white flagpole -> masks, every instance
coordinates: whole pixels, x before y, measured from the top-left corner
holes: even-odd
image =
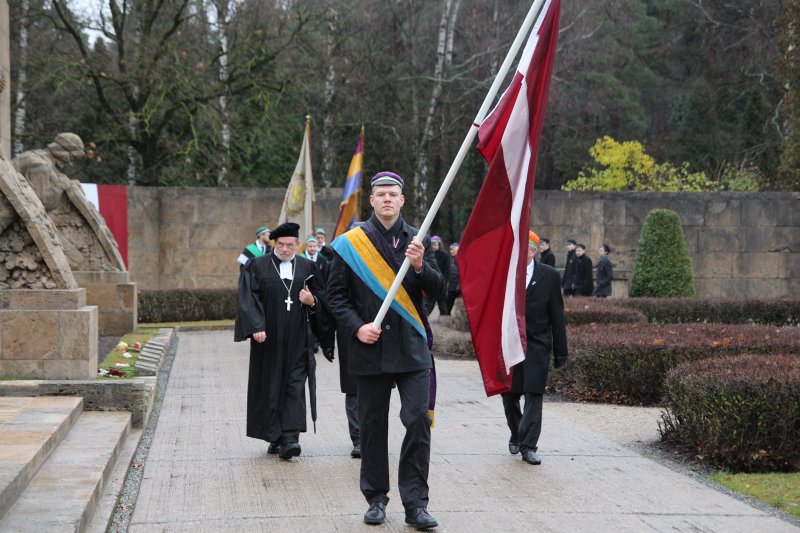
[[[544,0],[535,0],[532,5],[501,66],[499,71],[462,144],[425,218],[418,231],[417,240],[421,242],[426,235],[466,155],[498,91],[518,52],[535,22]],[[375,327],[379,328],[410,266],[409,258],[405,258],[379,310],[373,323]]]

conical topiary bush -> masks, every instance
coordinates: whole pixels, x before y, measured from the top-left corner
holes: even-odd
[[[676,212],[665,209],[654,209],[647,214],[638,244],[629,294],[632,297],[678,297],[695,296],[692,268],[684,238],[680,217]]]

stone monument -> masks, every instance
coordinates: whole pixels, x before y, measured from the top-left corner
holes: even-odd
[[[11,117],[10,108],[10,91],[8,86],[10,85],[10,57],[9,12],[8,6],[6,0],[0,0],[0,157],[4,154],[9,158],[11,153],[10,136]]]
[[[115,240],[102,217],[86,197],[78,181],[69,178],[61,172],[62,168],[72,160],[84,157],[84,146],[80,137],[72,133],[61,133],[44,149],[26,151],[13,160],[14,166],[27,180],[55,226],[65,254],[78,285],[87,290],[87,303],[99,306],[99,335],[120,335],[134,330],[137,322],[137,304],[136,285],[131,282]]]
[[[73,276],[55,227],[28,183],[7,160],[0,158],[0,376],[53,379],[90,379],[96,376],[98,361],[98,311],[96,306],[86,305],[86,290],[79,287]]]

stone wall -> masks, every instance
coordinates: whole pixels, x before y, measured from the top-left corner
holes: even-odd
[[[273,228],[277,225],[286,189],[164,187],[160,188],[128,187],[129,273],[140,289],[177,288],[218,288],[235,287],[238,279],[239,267],[236,259],[246,245],[255,241],[255,232],[261,225]],[[341,196],[341,189],[317,192],[316,199],[317,213],[315,224],[332,231]]]
[[[614,287],[615,296],[625,296],[638,240],[646,214],[653,208],[671,208],[680,214],[694,270],[698,296],[783,296],[800,293],[800,193],[571,193],[559,191],[538,191],[534,199],[533,222],[538,233],[551,239],[558,267],[564,267],[564,241],[572,237],[588,246],[588,255],[595,261],[598,247],[607,241],[614,250],[611,256],[618,274]],[[244,246],[255,240],[254,231],[261,225],[275,227],[285,191],[280,189],[154,188],[131,187],[129,191],[129,235],[130,273],[141,289],[170,288],[214,288],[235,286],[239,270],[235,260]],[[318,223],[331,231],[335,222],[341,190],[332,189],[317,194]]]
[[[632,270],[639,237],[647,213],[654,208],[667,208],[676,211],[682,219],[684,234],[693,268],[698,296],[753,296],[776,297],[800,294],[800,193],[608,193],[548,191],[538,191],[534,199],[533,224],[538,234],[549,238],[560,268],[565,262],[565,240],[571,238],[586,244],[588,255],[596,262],[598,247],[606,241],[612,248],[611,260],[623,276]]]

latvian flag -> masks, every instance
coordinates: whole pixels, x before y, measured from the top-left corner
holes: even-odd
[[[121,185],[104,185],[81,183],[82,188],[87,198],[97,209],[116,240],[120,253],[126,266],[128,266],[128,238],[127,215],[127,186]]]
[[[560,7],[560,0],[546,0],[528,40],[513,80],[495,108],[480,127],[478,150],[489,163],[489,170],[461,240],[457,261],[461,277],[461,289],[486,392],[488,396],[509,391],[511,382],[511,367],[524,360],[526,347],[525,306],[525,288],[528,236],[538,144],[545,114],[549,86],[557,42]]]

